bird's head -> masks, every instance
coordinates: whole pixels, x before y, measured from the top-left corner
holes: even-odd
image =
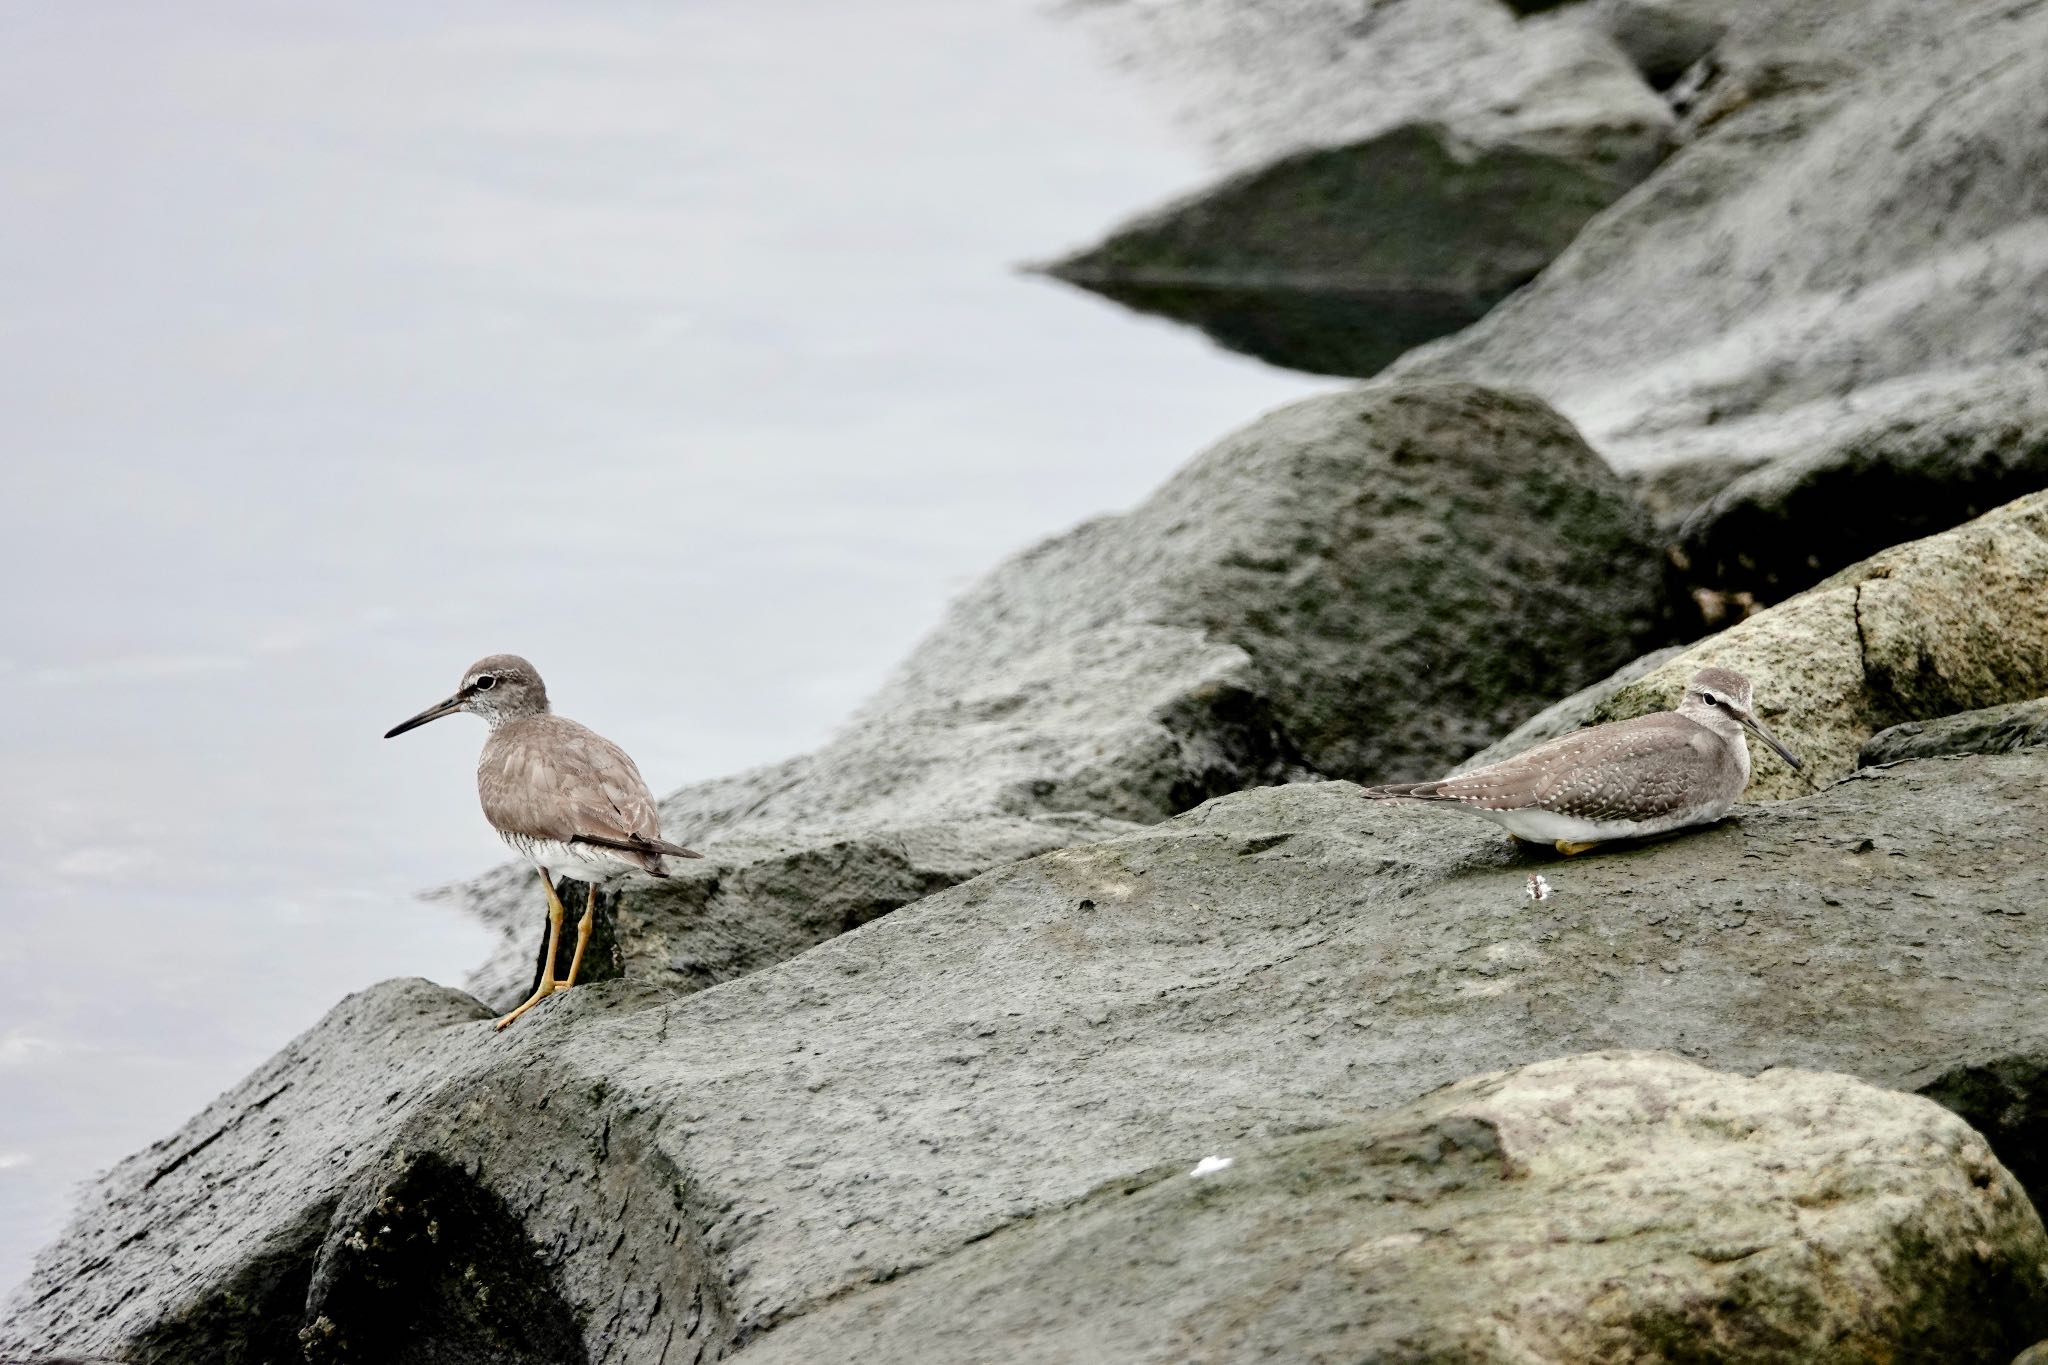
[[[497,653],[480,660],[465,670],[461,684],[452,696],[393,727],[384,738],[395,737],[445,715],[463,710],[481,716],[494,727],[514,718],[547,713],[549,705],[545,687],[535,668],[521,656]]]
[[[1753,732],[1774,750],[1794,770],[1801,769],[1801,763],[1754,714],[1752,683],[1742,675],[1726,668],[1710,667],[1696,673],[1688,683],[1679,711],[1705,723],[1714,724],[1721,718],[1718,728],[1731,721]]]

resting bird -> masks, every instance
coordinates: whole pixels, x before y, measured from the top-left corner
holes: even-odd
[[[1367,787],[1363,794],[1370,799],[1452,803],[1505,827],[1517,840],[1549,843],[1568,856],[1609,841],[1653,835],[1722,819],[1748,785],[1752,765],[1743,730],[1754,732],[1797,771],[1801,762],[1754,716],[1751,682],[1731,670],[1707,667],[1691,678],[1678,709],[1596,726],[1544,743],[1507,759],[1440,781]]]
[[[517,655],[497,654],[471,665],[454,695],[390,729],[384,738],[394,737],[442,716],[463,710],[483,717],[491,728],[478,763],[478,791],[485,816],[507,845],[535,866],[546,888],[549,910],[547,949],[539,981],[529,999],[495,1022],[501,1031],[548,995],[574,986],[592,930],[599,888],[636,876],[665,877],[664,858],[700,858],[702,854],[662,840],[656,804],[633,761],[619,747],[576,722],[552,714],[543,682],[532,665]],[[589,892],[567,977],[557,981],[554,962],[566,913],[554,885],[561,875],[587,884]]]

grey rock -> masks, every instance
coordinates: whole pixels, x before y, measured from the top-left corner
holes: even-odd
[[[2048,1365],[2048,1340],[2044,1340],[2028,1348],[2013,1359],[2012,1365]]]
[[[1626,664],[1607,677],[1549,706],[1498,740],[1450,770],[1453,775],[1502,760],[1545,742],[1593,724],[1602,706],[1623,687],[1638,680],[1685,650],[1684,645],[1674,645],[1650,652]]]
[[[1476,144],[1441,124],[1404,125],[1354,143],[1298,151],[1233,177],[1123,226],[1101,243],[1043,267],[1045,273],[1137,309],[1201,327],[1221,345],[1291,368],[1339,375],[1373,375],[1415,345],[1467,326],[1537,274],[1569,244],[1586,221],[1613,201],[1649,168],[1628,150],[1609,143],[1567,154],[1504,143]]]
[[[1714,58],[1715,79],[1699,93],[1680,132],[1684,144],[1633,192],[1593,220],[1541,277],[1468,330],[1405,356],[1392,372],[1528,385],[1561,409],[1616,466],[1633,473],[1710,457],[1743,464],[1782,458],[1895,415],[1911,418],[1929,398],[1960,389],[1996,389],[2018,371],[2041,368],[2048,330],[2048,141],[2039,136],[2048,85],[2048,10],[1981,0],[1938,5],[1878,3],[1735,6]],[[1968,411],[1954,414],[1961,431],[1974,431]]]
[[[1912,759],[1962,754],[2006,752],[2031,746],[2048,745],[2048,696],[2014,703],[1953,714],[1928,721],[1906,722],[1886,729],[1873,736],[1858,753],[1857,766],[1866,767]]]
[[[1546,21],[1519,24],[1494,0],[1391,0],[1368,9],[1340,0],[1185,0],[1168,6],[1113,0],[1070,7],[1131,63],[1164,81],[1233,174],[1119,229],[1105,241],[1044,268],[1051,275],[1143,310],[1200,326],[1222,344],[1286,366],[1335,374],[1372,375],[1415,344],[1470,324],[1554,259],[1586,221],[1642,180],[1664,155],[1676,119],[1609,40],[1585,25]]]
[[[1959,524],[2024,494],[2048,488],[2048,372],[2029,364],[1956,381],[1937,392],[1908,391],[1817,434],[1811,444],[1734,478],[1690,514],[1677,534],[1690,579],[1723,591],[1747,593],[1761,602],[1778,601],[1881,549]]]
[[[1685,459],[1646,470],[1633,470],[1627,475],[1665,542],[1676,548],[1684,523],[1717,494],[1748,472],[1770,463],[1768,456],[1743,460],[1716,454]]]
[[[680,792],[662,807],[665,834],[709,854],[657,889],[627,895],[616,908],[618,957],[625,976],[681,987],[709,985],[766,966],[986,868],[1162,820],[1221,792],[1317,773],[1381,781],[1449,765],[1552,699],[1635,655],[1658,625],[1662,587],[1646,521],[1625,487],[1553,412],[1526,396],[1435,384],[1368,387],[1283,408],[1216,445],[1129,514],[1099,519],[1015,557],[967,595],[839,737],[814,755]],[[513,867],[452,893],[505,934],[504,945],[474,987],[507,1003],[531,980],[542,901],[530,873]]]
[[[902,1279],[832,1302],[770,1335],[747,1354],[766,1365],[865,1360],[972,1362],[1301,1360],[1523,1362],[1669,1359],[1855,1365],[1878,1359],[2000,1360],[2048,1315],[2048,1232],[2018,1186],[1968,1125],[1926,1101],[1830,1074],[1778,1069],[1749,1080],[1662,1054],[1620,1052],[1571,1057],[1464,1081],[1393,1112],[1293,1137],[1246,1142],[1221,1171],[1177,1166],[1114,1182],[1078,1203],[1006,1230]]]
[[[393,982],[357,997],[188,1125],[98,1182],[6,1314],[0,1357],[59,1350],[157,1363],[265,1358],[251,1342],[377,1342],[376,1313],[414,1321],[426,1310],[363,1292],[404,1280],[432,1306],[487,1256],[536,1322],[576,1321],[591,1363],[710,1357],[1145,1171],[1358,1120],[1458,1079],[1581,1051],[1665,1049],[1723,1071],[1816,1068],[1902,1089],[2009,1052],[2048,972],[2048,756],[2030,751],[1870,769],[1805,799],[1743,809],[1724,825],[1638,849],[1557,861],[1517,855],[1492,827],[1454,812],[1364,803],[1348,783],[1295,784],[1228,795],[1170,822],[1002,868],[880,919],[780,966],[683,998],[627,980],[566,992],[502,1035],[475,1001],[421,982]],[[2022,1345],[2029,1300],[2012,1295],[1972,1305]],[[1523,888],[1539,871],[1552,894],[1532,902]],[[442,1361],[494,1360],[457,1344]]]

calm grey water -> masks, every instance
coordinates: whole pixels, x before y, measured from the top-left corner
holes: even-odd
[[[1017,0],[724,0],[282,6],[254,1],[0,4],[0,447],[5,463],[0,830],[0,1286],[58,1226],[76,1183],[172,1127],[353,989],[401,973],[457,982],[486,946],[478,929],[412,895],[500,860],[471,788],[480,728],[460,717],[386,745],[380,731],[447,692],[473,656],[515,649],[539,663],[561,708],[626,745],[658,790],[811,747],[876,683],[960,588],[1003,553],[1097,511],[1129,504],[1211,438],[1313,385],[1012,272],[1199,178],[1198,157],[1082,40]]]

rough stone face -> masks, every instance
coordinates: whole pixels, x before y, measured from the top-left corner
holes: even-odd
[[[559,995],[503,1035],[467,997],[419,982],[388,983],[354,999],[171,1138],[125,1162],[88,1193],[71,1230],[45,1253],[0,1330],[0,1358],[46,1351],[112,1355],[141,1364],[268,1358],[266,1342],[377,1343],[381,1313],[409,1321],[490,1270],[531,1318],[530,1350],[571,1319],[594,1365],[715,1355],[1125,1178],[1357,1120],[1464,1077],[1592,1049],[1666,1049],[1721,1070],[1810,1067],[1905,1089],[2012,1052],[2015,1022],[2033,1017],[2048,970],[2048,756],[2032,751],[1869,769],[1810,798],[1742,810],[1724,825],[1638,849],[1561,860],[1518,855],[1493,827],[1455,811],[1366,803],[1348,783],[1296,784],[1233,794],[1168,823],[995,870],[770,969],[687,997],[620,980]],[[2020,1345],[2042,1335],[2025,1294],[1965,1307]],[[402,1281],[419,1297],[384,1308],[370,1290]],[[457,1341],[442,1361],[497,1360]],[[1540,871],[1552,893],[1533,902],[1524,887]]]
[[[1623,1052],[1571,1057],[1465,1081],[1383,1116],[1235,1148],[1230,1167],[1198,1176],[1181,1165],[1114,1182],[1075,1205],[1002,1231],[926,1269],[829,1304],[767,1337],[748,1354],[767,1365],[862,1360],[928,1361],[1451,1360],[1518,1365],[1531,1361],[1671,1360],[1854,1365],[1891,1358],[2002,1361],[2030,1322],[2048,1316],[2048,1235],[2019,1187],[1969,1126],[1931,1103],[1837,1075],[1778,1069],[1753,1079],[1713,1072],[1669,1055]]]
[[[1613,160],[1637,165],[1636,178],[1656,164],[1673,117],[1598,26],[1560,15],[1522,23],[1496,0],[1381,0],[1364,13],[1353,0],[1181,0],[1165,5],[1138,0],[1070,0],[1058,8],[1089,30],[1119,64],[1142,77],[1232,172],[1262,166],[1308,148],[1351,145],[1404,125],[1444,124],[1477,143],[1546,147],[1561,155],[1604,144]]]
[[[2036,493],[1939,535],[1886,550],[1806,591],[1687,649],[1614,693],[1592,710],[1596,721],[1612,720],[1673,707],[1687,678],[1703,666],[1729,667],[1751,678],[1760,714],[1808,767],[1797,775],[1754,742],[1751,796],[1788,797],[1852,770],[1864,744],[1876,731],[1902,722],[2041,696],[2048,686],[2048,493]]]
[[[1926,424],[1924,439],[1938,445],[1942,418],[1917,414],[1927,396],[2001,386],[2024,369],[2042,370],[2048,315],[2048,9],[1978,0],[1938,5],[1871,0],[1858,4],[1732,6],[1713,70],[1679,133],[1685,144],[1636,190],[1595,219],[1539,279],[1465,332],[1405,357],[1394,372],[1527,385],[1556,404],[1618,468],[1641,471],[1708,457],[1744,464],[1788,456],[1892,416]],[[1973,441],[1960,441],[1966,472]]]
[[[1200,326],[1222,344],[1286,366],[1334,374],[1372,375],[1412,346],[1469,324],[1551,262],[1589,219],[1642,180],[1663,156],[1675,119],[1609,39],[1588,25],[1544,20],[1521,24],[1493,0],[1389,0],[1363,13],[1349,0],[1184,0],[1169,6],[1113,0],[1070,7],[1127,62],[1160,79],[1232,171],[1222,180],[1119,229],[1104,242],[1046,267],[1048,273],[1131,306]]]
[[[2048,696],[2011,704],[1958,713],[1923,722],[1908,722],[1888,728],[1873,736],[1858,753],[1857,764],[1862,767],[1945,755],[2006,752],[2016,749],[2048,744]]]
[[[1760,601],[1775,602],[1882,548],[1959,524],[2022,495],[2048,487],[2048,372],[2030,364],[1991,376],[1943,385],[1937,393],[1912,386],[1883,408],[1814,433],[1811,444],[1736,477],[1688,516],[1677,535],[1692,580],[1725,592],[1747,592]]]
[[[1624,486],[1556,415],[1526,396],[1436,384],[1367,387],[1286,407],[1216,445],[1129,514],[1098,519],[1012,559],[963,598],[885,687],[824,750],[777,766],[687,789],[663,804],[664,831],[711,856],[617,906],[617,941],[625,975],[682,987],[712,984],[767,965],[992,866],[1165,819],[1221,792],[1317,773],[1381,781],[1449,765],[1552,699],[1636,654],[1657,626],[1662,584],[1646,521]],[[506,946],[475,984],[482,995],[510,1002],[531,980],[542,902],[530,872],[509,867],[457,894],[506,934]]]

